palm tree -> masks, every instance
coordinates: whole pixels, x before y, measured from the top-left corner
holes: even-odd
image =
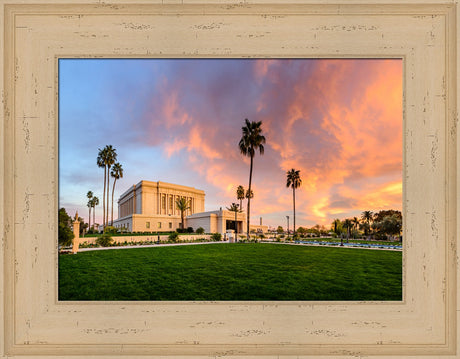
[[[105,162],[106,153],[106,149],[105,148],[103,149],[97,149],[99,150],[97,160],[97,166],[101,168],[103,167],[104,169],[104,180],[103,199],[103,222],[102,224],[104,228],[105,212],[105,200],[106,186],[107,168]]]
[[[243,186],[241,185],[240,184],[237,188],[237,199],[240,200],[240,206],[239,204],[241,211],[242,209],[242,201],[245,197],[245,190]]]
[[[368,211],[363,211],[361,217],[362,220],[366,221],[366,222],[368,226],[366,227],[365,228],[365,235],[368,236],[369,232],[368,232],[370,228],[370,221],[374,219],[373,218],[374,213],[371,211],[370,211],[366,210]]]
[[[242,136],[239,142],[239,147],[241,154],[250,157],[250,167],[249,180],[248,193],[251,193],[252,176],[253,166],[253,160],[257,149],[262,156],[264,153],[264,148],[263,144],[265,144],[266,140],[262,133],[262,121],[256,122],[255,121],[251,122],[247,119],[245,119],[245,126],[242,127]],[[249,238],[250,216],[250,198],[248,198],[247,211],[247,238]]]
[[[354,230],[356,231],[358,230],[359,220],[357,217],[353,217],[352,222]],[[353,238],[355,238],[354,236],[353,234]]]
[[[294,214],[293,223],[293,231],[294,237],[296,233],[295,216],[295,189],[300,187],[302,180],[301,182],[300,174],[300,170],[291,169],[291,170],[287,172],[287,180],[286,187],[291,187],[293,190],[293,216]]]
[[[229,207],[227,207],[227,210],[235,212],[235,239],[237,236],[238,231],[237,228],[237,213],[240,212],[241,212],[237,203],[231,203],[233,204]]]
[[[350,231],[353,226],[352,220],[350,219],[345,219],[343,223],[343,225],[347,230],[347,243],[349,242],[350,232]]]
[[[87,194],[88,201],[87,205],[89,209],[88,229],[88,231],[91,227],[91,212],[92,204],[93,193],[92,191],[88,191]]]
[[[341,235],[341,230],[342,222],[338,218],[334,220],[332,224],[333,226],[333,232],[337,235],[339,235],[340,233],[341,245],[342,247],[343,245],[343,236]]]
[[[115,162],[117,157],[116,150],[110,145],[106,145],[103,150],[99,149],[97,160],[98,167],[104,167],[104,181],[103,204],[103,222],[102,224],[104,229],[108,222],[109,202],[110,169]]]
[[[247,193],[251,194],[252,177],[253,165],[253,159],[257,150],[259,150],[260,155],[264,155],[264,148],[263,144],[265,144],[266,140],[262,133],[262,121],[257,122],[253,121],[251,122],[247,119],[245,119],[245,126],[242,127],[242,136],[239,142],[239,147],[241,154],[250,157],[250,163],[249,184]],[[250,197],[248,197],[247,212],[247,238],[249,238],[250,218]]]
[[[99,198],[95,196],[92,199],[93,215],[93,228],[94,230],[95,220],[95,208],[98,204],[99,206]]]
[[[123,178],[123,169],[120,163],[118,163],[118,162],[114,164],[112,168],[111,175],[114,179],[112,193],[112,199],[111,218],[111,224],[113,227],[113,209],[114,193],[115,185],[117,180],[121,178]]]
[[[110,170],[112,165],[116,162],[117,156],[116,149],[111,146],[113,145],[107,145],[106,148],[107,153],[106,157],[107,175],[107,201],[106,203],[107,207],[106,214],[105,225],[108,225],[109,221],[108,222],[109,214],[109,197],[110,175]]]
[[[183,230],[184,228],[184,214],[186,210],[190,209],[190,203],[185,197],[181,197],[176,199],[176,205],[177,209],[181,212],[181,224]]]
[[[245,198],[251,198],[251,200],[254,196],[254,194],[253,190],[249,191],[250,190],[246,191]]]

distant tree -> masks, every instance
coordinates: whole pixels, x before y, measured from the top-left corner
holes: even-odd
[[[369,224],[370,223],[365,222],[361,222],[359,226],[360,230],[362,230],[363,231],[365,236],[368,236],[370,232],[371,228]]]
[[[74,237],[72,229],[72,218],[69,216],[64,208],[60,208],[58,214],[58,241],[59,245],[64,246],[70,246]]]
[[[366,236],[368,236],[370,231],[371,225],[371,223],[370,223],[373,219],[373,215],[374,215],[372,211],[366,210],[367,211],[363,211],[361,215],[361,219],[367,223],[367,226],[363,226],[364,232]]]
[[[235,227],[235,237],[238,233],[237,218],[237,214],[240,212],[239,207],[240,206],[236,203],[231,203],[233,204],[229,207],[227,207],[227,211],[228,210],[235,213],[235,219],[234,223]]]
[[[102,224],[104,228],[105,214],[105,208],[106,210],[105,201],[106,188],[107,170],[106,161],[105,161],[107,150],[106,152],[106,148],[102,149],[97,149],[99,150],[97,158],[97,166],[100,168],[104,168],[104,172],[103,199],[103,219]]]
[[[342,226],[342,222],[338,218],[334,220],[332,224],[332,228],[331,228],[334,233],[338,236],[340,235],[341,242],[341,246],[343,246]]]
[[[109,222],[109,197],[110,177],[110,172],[112,165],[116,162],[117,156],[116,149],[114,148],[110,145],[108,145],[107,147],[106,145],[107,153],[106,161],[107,171],[107,200],[106,204],[107,206],[105,222],[105,226],[107,226]]]
[[[359,223],[359,219],[357,217],[353,217],[352,221],[353,229],[353,233],[355,233],[358,229]],[[353,235],[354,237],[354,234]]]
[[[346,230],[347,238],[347,243],[349,242],[350,234],[353,227],[353,223],[351,219],[345,219],[343,222],[343,226]]]
[[[385,217],[394,215],[401,219],[402,219],[402,214],[400,211],[396,210],[382,210],[375,214],[373,220],[376,222],[381,222]]]
[[[298,227],[297,232],[298,233],[302,235],[303,235],[307,233],[307,229],[303,227]]]
[[[99,205],[99,198],[95,196],[92,199],[93,216],[93,229],[94,231],[95,219],[95,207]]]
[[[382,228],[384,232],[388,235],[393,236],[399,236],[401,232],[402,228],[402,217],[395,213],[394,214],[384,217],[383,221],[382,222]]]
[[[123,169],[121,164],[117,162],[113,166],[111,173],[110,172],[111,175],[114,179],[112,193],[112,197],[111,216],[111,224],[113,227],[113,209],[114,193],[116,181],[121,178],[123,178]]]
[[[110,176],[110,172],[111,166],[116,162],[117,156],[116,149],[111,145],[106,145],[103,150],[99,149],[97,160],[98,167],[104,168],[104,181],[103,204],[103,221],[102,225],[104,229],[108,223],[109,205],[109,198]]]
[[[181,228],[184,229],[185,227],[185,219],[184,215],[186,210],[190,209],[190,203],[185,197],[181,197],[176,199],[176,206],[179,211],[180,211],[181,215]]]
[[[284,233],[284,230],[282,226],[278,226],[276,232],[280,234]]]
[[[240,202],[240,206],[241,212],[243,209],[242,204],[242,200],[246,199],[245,198],[245,190],[243,186],[241,185],[240,184],[237,188],[237,198]]]
[[[250,199],[252,199],[254,197],[254,193],[252,189],[251,191],[248,190],[245,195],[245,198]]]
[[[374,221],[372,225],[376,235],[377,239],[385,239],[389,236],[399,236],[401,232],[402,228],[402,217],[397,212],[399,211],[393,211],[392,213],[385,216],[379,221]]]
[[[88,227],[88,223],[85,223],[83,218],[82,217],[78,217],[78,220],[80,224],[79,227],[79,234],[80,236],[84,236],[86,232]]]
[[[296,227],[295,218],[296,220],[295,211],[295,189],[300,187],[302,181],[300,177],[300,170],[291,169],[291,170],[287,172],[287,178],[286,187],[291,187],[293,191],[293,230],[294,236],[296,233]]]
[[[87,205],[89,209],[89,213],[88,224],[89,228],[91,228],[91,215],[92,203],[93,193],[92,191],[88,191],[87,194],[88,201]]]
[[[241,154],[250,157],[250,161],[249,184],[247,193],[251,194],[252,177],[253,167],[253,160],[257,150],[262,156],[264,153],[264,145],[266,141],[265,137],[262,134],[262,122],[251,122],[247,119],[245,119],[245,126],[242,127],[242,136],[239,142],[239,147]],[[247,235],[249,239],[250,217],[250,205],[251,199],[249,195],[247,206]]]

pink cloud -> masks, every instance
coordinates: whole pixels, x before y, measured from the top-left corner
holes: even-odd
[[[167,159],[180,158],[187,170],[198,174],[210,193],[224,206],[236,201],[235,188],[240,184],[247,187],[250,160],[240,154],[237,145],[245,118],[263,122],[263,130],[267,140],[265,156],[255,156],[253,188],[256,194],[251,208],[254,217],[276,213],[283,219],[284,213],[292,210],[292,191],[285,187],[285,172],[291,168],[300,169],[302,178],[302,186],[297,192],[298,222],[327,224],[338,213],[346,215],[354,211],[392,207],[398,210],[401,206],[401,192],[388,190],[401,184],[402,158],[402,61],[398,60],[257,60],[252,63],[252,67],[238,71],[222,66],[213,74],[203,75],[191,65],[181,68],[177,75],[160,85],[145,115],[151,145],[161,146]],[[208,76],[205,82],[200,76]]]

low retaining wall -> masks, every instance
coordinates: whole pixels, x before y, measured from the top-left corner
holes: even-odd
[[[158,242],[158,235],[146,235],[144,236],[112,236],[114,243],[125,243],[123,242],[131,243],[144,242],[151,241]],[[189,241],[193,241],[199,239],[210,240],[211,235],[207,234],[201,234],[203,235],[196,234],[190,235],[192,234],[179,234],[178,242]],[[97,238],[98,237],[79,237],[79,244],[87,243],[90,244],[94,244]],[[169,235],[160,235],[159,238],[160,242],[165,242],[169,240]]]

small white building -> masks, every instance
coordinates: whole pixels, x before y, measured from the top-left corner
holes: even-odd
[[[243,212],[236,214],[236,222],[235,219],[235,212],[221,209],[220,210],[197,213],[187,216],[186,220],[187,222],[187,227],[193,227],[195,230],[200,227],[204,229],[206,233],[225,233],[228,229],[237,230],[237,233],[241,234],[245,231],[246,219],[246,214]]]

